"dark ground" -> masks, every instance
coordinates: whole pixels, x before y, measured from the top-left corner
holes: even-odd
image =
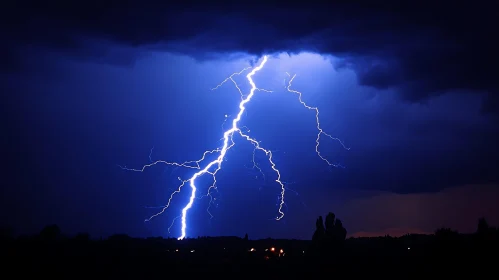
[[[136,279],[162,279],[187,277],[220,278],[231,277],[244,279],[257,277],[262,278],[290,277],[301,278],[321,277],[338,278],[361,276],[367,277],[374,276],[405,278],[417,277],[447,277],[464,276],[464,272],[469,277],[497,277],[498,249],[498,231],[492,228],[475,234],[465,235],[446,229],[439,230],[433,235],[408,235],[398,238],[387,237],[371,238],[351,238],[340,242],[330,243],[296,240],[250,240],[234,237],[201,238],[178,241],[174,239],[153,238],[143,239],[132,238],[125,235],[116,235],[104,240],[95,240],[84,234],[69,238],[62,236],[57,226],[48,226],[38,236],[11,238],[5,233],[2,239],[2,272],[4,276],[17,277],[32,276],[70,279],[82,277],[98,277]]]

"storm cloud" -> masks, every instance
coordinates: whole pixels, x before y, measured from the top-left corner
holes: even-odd
[[[404,100],[418,102],[449,91],[464,90],[484,95],[484,111],[497,112],[498,79],[493,68],[499,60],[494,50],[499,49],[497,40],[491,40],[499,16],[491,1],[478,1],[472,6],[465,4],[410,1],[385,1],[380,5],[369,1],[359,2],[339,1],[305,6],[299,3],[248,3],[243,10],[240,4],[229,2],[216,5],[191,2],[175,3],[160,1],[48,1],[43,3],[35,1],[11,1],[3,8],[0,31],[5,42],[1,57],[3,71],[24,71],[31,66],[24,55],[33,46],[52,51],[62,52],[77,58],[92,59],[106,63],[130,66],[143,50],[156,49],[185,54],[201,59],[221,58],[224,54],[239,53],[258,55],[284,52],[293,53],[308,51],[332,55],[337,58],[336,67],[349,67],[355,71],[360,84],[380,89],[395,88]],[[123,51],[117,53],[98,42],[112,42],[125,47]]]

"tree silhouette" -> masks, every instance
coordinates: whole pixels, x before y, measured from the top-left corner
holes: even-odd
[[[316,242],[320,242],[324,239],[325,233],[325,229],[322,217],[320,215],[316,221],[316,229],[313,235],[312,240]]]
[[[316,233],[320,236],[322,235],[326,240],[340,242],[338,241],[343,241],[346,239],[347,231],[343,226],[341,220],[336,218],[335,214],[330,211],[326,217],[324,225],[322,225],[322,217],[319,218],[316,223]]]
[[[486,254],[485,252],[498,250],[496,249],[498,248],[490,244],[499,244],[497,241],[499,237],[499,233],[496,228],[489,226],[489,225],[485,218],[481,217],[478,221],[477,230],[475,236],[481,250]]]
[[[328,239],[334,239],[335,231],[335,214],[331,212],[326,216],[325,222],[325,226],[326,236]]]
[[[326,216],[325,223],[320,215],[316,221],[316,229],[313,235],[312,239],[314,247],[317,252],[323,253],[327,252],[329,254],[334,252],[341,247],[340,246],[346,238],[347,232],[342,223],[340,219],[336,219],[335,213],[329,212]]]
[[[41,231],[39,235],[41,239],[49,241],[52,241],[57,239],[60,237],[61,231],[60,229],[57,225],[53,224],[54,225],[49,225],[43,228]]]
[[[490,230],[490,228],[485,218],[483,217],[479,219],[477,229],[477,234],[482,235],[488,233]]]
[[[336,219],[335,226],[335,236],[337,237],[338,241],[343,241],[345,240],[347,235],[347,231],[345,227],[343,225],[341,220],[340,219]]]

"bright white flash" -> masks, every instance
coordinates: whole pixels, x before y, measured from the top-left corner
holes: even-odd
[[[146,219],[146,222],[162,214],[168,209],[175,194],[179,193],[186,184],[189,185],[191,192],[188,202],[182,210],[180,215],[173,220],[172,225],[177,218],[181,218],[181,235],[177,238],[180,240],[186,238],[187,220],[187,214],[193,205],[197,190],[196,181],[198,178],[206,174],[212,176],[213,182],[204,196],[209,196],[211,206],[211,192],[216,189],[216,175],[222,166],[222,163],[227,153],[235,144],[233,137],[236,134],[247,140],[255,147],[255,151],[261,151],[266,155],[272,169],[275,173],[275,181],[280,186],[279,205],[275,219],[280,221],[284,216],[283,207],[285,204],[285,186],[281,179],[281,175],[274,162],[272,151],[263,148],[257,140],[244,133],[238,125],[246,109],[245,105],[250,102],[257,90],[261,91],[272,92],[272,91],[261,89],[256,86],[253,80],[253,76],[264,67],[269,57],[264,56],[260,64],[245,76],[251,86],[250,93],[245,96],[233,78],[234,76],[239,75],[251,67],[246,68],[239,72],[234,73],[214,88],[212,90],[217,89],[225,83],[230,81],[235,85],[241,96],[241,101],[239,104],[239,112],[233,120],[231,128],[225,131],[223,135],[223,143],[222,147],[213,150],[205,151],[199,160],[189,161],[181,163],[158,160],[145,165],[139,169],[133,169],[119,166],[125,170],[141,172],[150,167],[160,164],[164,164],[179,167],[183,167],[198,170],[193,176],[186,180],[179,179],[181,183],[177,189],[170,196],[166,205],[162,206],[159,212]],[[319,120],[319,112],[318,108],[309,106],[302,100],[302,93],[291,89],[291,85],[296,75],[291,76],[287,73],[290,78],[287,88],[288,91],[297,94],[300,102],[305,108],[315,111],[316,121],[318,132],[316,140],[316,151],[319,157],[329,165],[338,166],[332,163],[322,156],[319,150],[320,139],[322,135],[326,136],[333,140],[338,141],[346,149],[345,145],[337,138],[333,137],[322,130]],[[214,160],[201,167],[206,158],[209,154],[218,154],[218,157]],[[261,170],[256,164],[253,157],[254,166]],[[208,207],[208,213],[211,214]],[[230,117],[226,115],[226,118]]]

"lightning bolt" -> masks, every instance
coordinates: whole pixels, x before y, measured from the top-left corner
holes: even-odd
[[[318,156],[325,162],[330,166],[339,167],[343,167],[342,165],[333,163],[326,158],[322,155],[319,149],[320,144],[321,136],[325,136],[329,138],[334,141],[336,141],[340,143],[344,149],[349,150],[350,148],[345,146],[345,144],[338,138],[334,137],[327,133],[321,128],[319,116],[319,111],[318,107],[313,107],[306,104],[302,99],[302,93],[298,91],[291,89],[292,83],[296,76],[295,73],[292,77],[287,71],[286,73],[290,78],[287,87],[286,86],[287,91],[298,95],[298,100],[306,109],[310,110],[315,111],[316,127],[318,131],[316,139],[316,143],[315,150]]]
[[[217,89],[230,80],[233,83],[240,94],[241,98],[241,100],[244,100],[244,95],[242,91],[237,83],[233,78],[234,78],[234,76],[240,75],[244,72],[251,68],[252,67],[247,67],[245,68],[239,72],[236,72],[232,74],[215,87],[211,89],[212,91]],[[226,117],[227,119],[227,116]]]
[[[224,84],[229,81],[233,82],[241,97],[241,101],[239,104],[239,112],[233,120],[231,128],[227,130],[223,133],[223,144],[221,148],[205,151],[200,159],[196,160],[186,161],[182,163],[170,162],[162,160],[151,161],[152,148],[149,156],[150,162],[139,169],[128,168],[125,166],[119,166],[120,168],[130,171],[143,172],[148,168],[160,164],[164,164],[172,166],[188,168],[198,170],[190,178],[185,180],[179,177],[180,183],[178,187],[170,196],[166,205],[159,207],[161,210],[144,221],[148,221],[162,214],[168,209],[175,194],[180,193],[183,187],[188,184],[191,190],[189,200],[182,210],[180,215],[174,218],[168,230],[168,232],[178,218],[181,218],[181,234],[178,238],[179,241],[186,237],[188,211],[192,208],[198,187],[196,185],[196,180],[203,175],[209,174],[212,178],[212,184],[208,188],[207,193],[199,198],[207,196],[211,198],[207,211],[211,217],[213,217],[209,210],[213,200],[212,191],[217,190],[216,183],[217,183],[216,176],[221,169],[224,160],[227,153],[235,144],[233,137],[237,135],[251,143],[254,146],[253,157],[254,168],[258,169],[266,179],[260,167],[256,164],[255,157],[256,152],[259,151],[265,154],[272,169],[276,176],[275,181],[280,187],[280,191],[277,215],[274,219],[281,220],[284,216],[283,207],[286,206],[285,201],[285,194],[286,188],[284,182],[281,181],[281,174],[273,160],[273,155],[272,151],[262,147],[259,141],[251,137],[245,132],[242,131],[238,124],[246,110],[245,105],[250,102],[256,91],[271,92],[273,91],[258,88],[254,82],[252,77],[265,66],[268,56],[263,56],[261,63],[245,76],[251,86],[250,92],[245,96],[234,78],[252,67],[245,68],[239,72],[234,73],[211,90],[216,90]],[[308,106],[302,99],[302,93],[291,89],[292,83],[296,75],[292,76],[288,73],[286,73],[290,78],[287,89],[290,92],[298,95],[299,102],[307,109],[315,111],[316,121],[318,132],[316,140],[316,152],[321,159],[331,166],[341,166],[332,163],[322,156],[319,149],[321,135],[337,141],[346,149],[348,149],[340,139],[333,137],[322,130],[319,120],[319,111],[317,107]],[[218,154],[217,158],[207,163],[202,169],[201,165],[205,161],[207,156],[213,154]],[[230,116],[225,115],[224,124]]]
[[[227,152],[234,146],[233,136],[236,133],[248,141],[254,146],[256,150],[262,151],[267,156],[273,170],[278,177],[274,180],[281,186],[280,200],[277,217],[274,219],[279,220],[285,216],[282,210],[284,202],[285,187],[281,180],[281,175],[272,158],[272,152],[262,147],[259,142],[241,131],[238,125],[246,109],[245,105],[253,98],[255,91],[260,90],[270,92],[270,91],[257,88],[252,78],[257,72],[263,68],[269,58],[265,55],[260,64],[245,76],[252,87],[249,94],[245,96],[233,78],[235,75],[239,75],[250,68],[246,68],[239,72],[233,74],[212,90],[214,90],[229,80],[233,82],[241,95],[241,101],[239,104],[239,111],[236,117],[232,121],[232,127],[224,132],[222,148],[209,151],[205,151],[201,159],[193,161],[187,161],[183,163],[171,162],[160,160],[145,165],[140,169],[133,169],[119,166],[125,170],[142,172],[148,168],[158,164],[165,164],[180,167],[190,168],[199,170],[187,180],[182,180],[179,176],[181,182],[177,190],[171,194],[167,204],[157,213],[145,220],[148,221],[155,217],[162,214],[169,207],[174,195],[180,192],[183,186],[188,183],[191,189],[191,194],[188,202],[182,210],[181,215],[181,236],[177,238],[181,240],[186,237],[187,219],[187,214],[193,205],[197,190],[196,181],[198,178],[206,174],[210,174],[213,179],[213,184],[209,187],[206,195],[211,197],[211,191],[216,189],[216,175],[221,168],[222,164]],[[214,160],[210,162],[202,169],[200,165],[204,160],[208,154],[213,154],[218,152],[218,157]]]
[[[149,154],[149,161],[152,162],[153,162],[152,158],[152,154],[154,149],[154,147],[152,147]]]

